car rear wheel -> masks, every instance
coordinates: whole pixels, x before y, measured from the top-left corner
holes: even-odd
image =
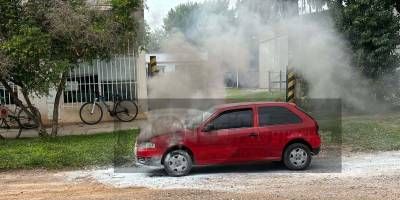
[[[164,157],[163,164],[166,171],[170,176],[183,176],[187,175],[190,171],[192,167],[192,159],[191,157],[186,151],[182,150],[175,150],[171,151]]]
[[[311,160],[311,153],[310,149],[307,145],[300,143],[295,143],[290,145],[285,149],[284,154],[283,161],[286,167],[291,170],[302,170],[306,169],[310,166]]]

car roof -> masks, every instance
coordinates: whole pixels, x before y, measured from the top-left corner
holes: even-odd
[[[238,107],[247,106],[259,105],[272,106],[279,106],[290,105],[290,103],[284,102],[242,102],[238,103],[232,103],[222,104],[215,107],[218,109],[222,109]]]

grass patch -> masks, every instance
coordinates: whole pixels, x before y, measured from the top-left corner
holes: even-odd
[[[116,162],[122,162],[123,160],[133,156],[133,147],[134,141],[139,132],[138,130],[129,130],[125,131],[119,131],[112,133],[108,133],[92,135],[70,136],[42,139],[44,138],[33,138],[13,140],[0,140],[0,169],[21,169],[44,168],[50,169],[67,168],[80,168],[86,166],[99,166],[110,165]]]
[[[228,88],[230,89],[226,89],[226,97],[227,99],[231,99],[243,101],[284,101],[285,99],[285,93],[284,91],[280,91],[270,92],[266,90],[262,90],[258,89],[257,90],[251,89],[246,89]]]
[[[355,151],[379,151],[400,150],[400,113],[396,114],[388,114],[372,116],[344,117],[342,121],[343,143],[344,147],[349,147]]]
[[[90,166],[102,166],[116,164],[122,164],[133,157],[133,144],[137,135],[139,134],[139,130],[129,130],[93,135],[73,136],[69,136],[45,139],[37,138],[33,138],[13,140],[0,140],[0,169],[23,169],[44,168],[49,169],[72,168],[80,168]],[[400,150],[400,113],[396,114],[390,114],[370,116],[343,117],[342,122],[342,140],[344,148],[350,148],[354,151],[379,151]],[[322,134],[325,143],[329,143],[329,135]],[[323,122],[322,125],[326,127],[329,122]]]

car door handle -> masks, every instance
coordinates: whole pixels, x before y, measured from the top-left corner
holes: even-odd
[[[259,136],[255,133],[251,133],[247,136],[252,137],[256,137]]]

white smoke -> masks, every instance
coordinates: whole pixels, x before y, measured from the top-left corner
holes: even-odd
[[[369,100],[368,82],[352,67],[351,58],[352,54],[348,47],[346,42],[335,29],[331,19],[326,13],[322,17],[314,16],[299,16],[292,18],[281,19],[272,23],[266,24],[256,12],[245,7],[241,7],[239,11],[240,15],[236,23],[230,23],[230,18],[224,15],[217,15],[206,7],[193,15],[193,29],[185,33],[175,32],[162,44],[162,52],[169,54],[188,54],[193,56],[193,60],[199,60],[198,56],[203,53],[208,55],[207,61],[194,64],[184,63],[174,72],[152,78],[149,83],[149,98],[224,98],[224,76],[226,72],[239,70],[242,74],[246,74],[260,55],[255,54],[253,42],[257,44],[267,34],[285,34],[289,40],[289,52],[284,52],[290,61],[289,65],[295,68],[309,84],[309,89],[306,96],[312,98],[341,98],[343,102],[358,109],[365,109]],[[252,73],[242,79],[241,84],[252,83],[257,79]],[[196,45],[187,38],[188,33],[194,33],[189,38],[198,38]],[[197,31],[197,26],[201,26],[201,30],[206,30],[200,34]]]
[[[317,98],[321,99],[334,98],[340,98],[345,104],[357,109],[362,110],[366,109],[367,103],[370,99],[370,92],[367,86],[368,84],[367,80],[363,78],[361,74],[354,69],[351,62],[352,54],[346,42],[335,29],[333,24],[328,17],[326,18],[300,18],[288,20],[284,23],[290,33],[291,40],[294,44],[291,49],[293,52],[292,65],[308,83],[308,93],[305,95],[310,98]]]

